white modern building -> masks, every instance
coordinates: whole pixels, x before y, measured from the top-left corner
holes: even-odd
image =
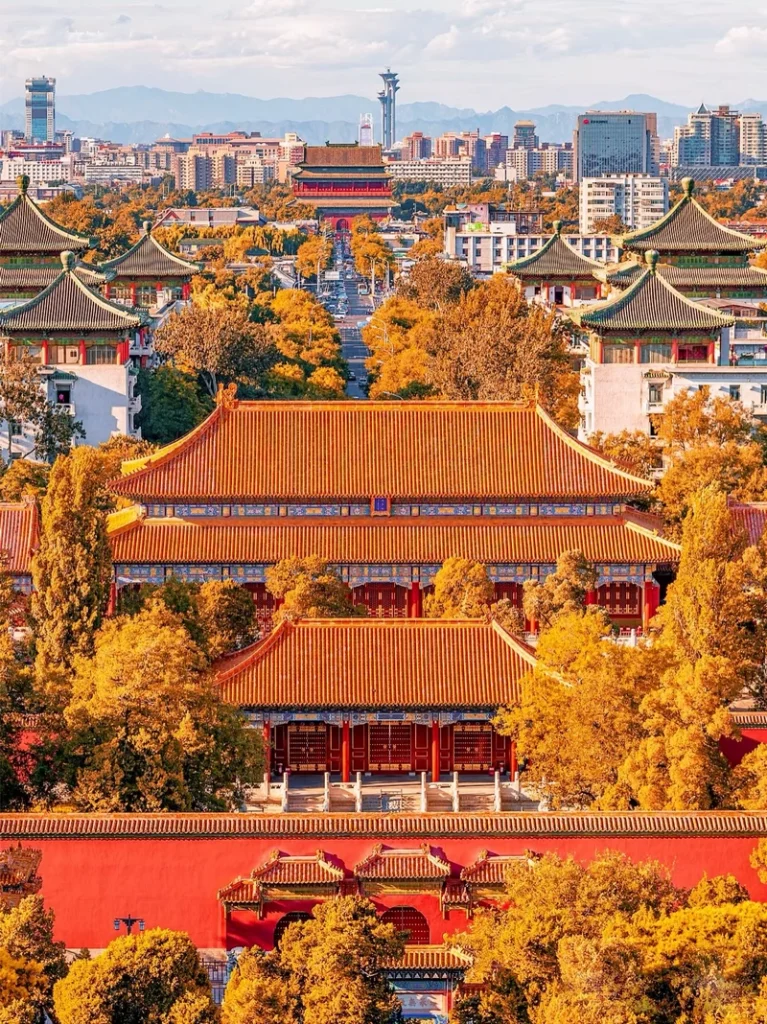
[[[651,226],[668,212],[669,204],[668,179],[649,175],[637,174],[618,175],[611,174],[596,178],[584,178],[580,183],[579,206],[579,227],[582,235],[592,235],[600,222],[615,216],[631,231],[644,229]]]
[[[468,157],[445,158],[432,157],[427,159],[394,161],[387,163],[386,168],[391,178],[395,180],[423,181],[446,187],[471,184],[472,178],[472,160]]]
[[[550,240],[551,236],[540,234],[533,235],[519,234],[514,223],[490,223],[485,230],[464,229],[445,233],[445,255],[463,261],[473,273],[490,274],[505,270],[507,265],[532,255],[541,250]],[[582,235],[562,235],[563,242],[581,256],[604,263],[615,262],[618,258],[618,251],[609,235],[586,236]]]

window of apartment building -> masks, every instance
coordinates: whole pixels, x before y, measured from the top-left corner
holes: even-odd
[[[760,387],[760,404],[764,405],[767,404],[767,385],[763,384]]]
[[[95,345],[87,347],[87,359],[86,361],[88,365],[96,365],[115,364],[117,361],[117,352],[115,346],[105,345]]]
[[[732,401],[740,401],[741,397],[741,385],[729,385],[728,389],[729,393],[729,396]]]
[[[58,387],[56,391],[56,405],[67,405],[71,404],[71,388],[68,386]]]
[[[642,363],[665,363],[670,361],[672,357],[672,349],[670,344],[655,343],[641,344],[640,351],[640,359]]]
[[[10,433],[12,437],[20,437],[23,433],[23,425],[20,421],[12,420],[9,425],[10,429]]]
[[[650,384],[648,388],[648,402],[653,405],[662,404],[663,400],[663,384]]]

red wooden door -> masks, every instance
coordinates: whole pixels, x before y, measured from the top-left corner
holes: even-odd
[[[453,746],[452,737],[453,727],[450,725],[441,726],[440,733],[440,771],[453,771]]]
[[[426,725],[416,724],[414,727],[414,736],[413,767],[415,771],[428,771],[430,767],[430,751],[431,727]]]
[[[371,771],[409,771],[413,769],[413,751],[412,726],[408,723],[374,723],[368,726],[369,736],[369,767]]]
[[[368,750],[367,733],[367,725],[354,725],[351,730],[351,771],[368,771],[367,748]]]
[[[272,763],[276,771],[280,773],[284,771],[288,764],[287,747],[287,725],[283,724],[274,727],[272,731],[273,741],[273,752]]]
[[[497,768],[502,771],[509,768],[510,750],[510,737],[502,736],[493,729],[492,731],[493,751],[492,763],[494,768]]]
[[[341,727],[333,725],[328,725],[328,755],[329,771],[334,772],[341,771],[341,742],[342,734]]]
[[[492,762],[492,730],[490,724],[480,723],[460,723],[453,726],[454,769],[458,771],[484,771],[490,769]]]
[[[383,618],[403,618],[407,616],[407,589],[391,583],[372,583],[354,589],[354,602],[364,604],[368,611],[369,616]]]
[[[327,726],[323,723],[296,723],[288,726],[288,761],[290,769],[294,771],[324,772],[328,770],[328,755]]]
[[[610,616],[621,617],[641,618],[642,610],[642,588],[632,583],[620,582],[606,583],[597,589],[597,599],[599,606],[604,607]]]

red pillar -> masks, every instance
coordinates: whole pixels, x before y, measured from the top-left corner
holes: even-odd
[[[79,353],[80,365],[87,365],[87,351],[86,344],[84,340],[80,340],[79,345]]]
[[[433,720],[432,725],[431,754],[431,766],[432,782],[439,782],[440,776],[440,728],[438,720]]]
[[[130,294],[131,304],[136,307],[137,303],[137,286],[135,283],[131,283],[129,287],[130,287]]]
[[[112,616],[116,613],[117,599],[117,587],[115,582],[113,581],[110,585],[109,597],[107,609],[107,616]]]
[[[268,777],[271,773],[271,725],[269,721],[265,721],[263,725],[263,741],[265,764],[264,770]]]
[[[48,365],[49,361],[49,344],[50,344],[48,340],[43,340],[41,343],[41,359],[42,365]]]
[[[510,777],[512,781],[515,778],[518,768],[516,741],[512,740],[510,743]]]
[[[647,630],[650,622],[656,613],[659,605],[659,587],[653,580],[647,580],[644,584],[644,594],[642,623],[643,631]]]
[[[350,767],[350,721],[344,720],[342,724],[341,761],[341,766],[342,782],[349,783],[351,774]]]
[[[596,605],[598,602],[598,598],[596,588],[591,590],[587,591],[585,598],[585,603],[587,606],[592,605]]]
[[[190,296],[190,283],[187,282],[182,285],[182,296],[183,300],[188,300]]]
[[[418,582],[412,582],[408,597],[408,617],[413,618],[421,618],[423,614],[422,609],[422,591]]]

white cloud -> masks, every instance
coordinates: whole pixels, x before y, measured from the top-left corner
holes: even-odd
[[[763,58],[767,44],[767,27],[748,26],[744,25],[730,28],[727,32],[715,45],[715,49],[719,54],[746,56],[757,55]]]

